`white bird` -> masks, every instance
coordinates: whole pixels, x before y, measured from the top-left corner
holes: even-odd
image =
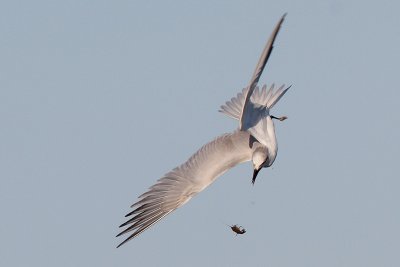
[[[140,196],[138,201],[130,207],[135,209],[124,217],[133,217],[119,227],[128,227],[117,235],[118,236],[131,232],[131,235],[118,245],[118,247],[140,234],[166,216],[189,201],[192,197],[203,190],[229,169],[240,163],[252,160],[254,170],[252,181],[253,185],[260,168],[272,166],[277,154],[277,144],[273,119],[285,120],[286,116],[278,118],[270,115],[270,110],[286,92],[290,87],[286,88],[282,86],[274,92],[274,84],[268,90],[264,85],[260,91],[257,84],[273,48],[274,41],[286,14],[284,14],[277,24],[264,49],[248,86],[240,93],[222,106],[220,111],[233,118],[239,120],[239,129],[231,133],[222,135],[202,147],[184,163],[166,174],[161,178],[146,192]]]

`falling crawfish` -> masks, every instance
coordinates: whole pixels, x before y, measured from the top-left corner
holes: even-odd
[[[230,226],[231,230],[237,234],[235,235],[239,234],[243,234],[247,232],[246,231],[242,226],[239,226],[235,224],[235,225]]]

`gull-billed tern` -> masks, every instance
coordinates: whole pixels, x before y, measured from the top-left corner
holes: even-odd
[[[264,85],[261,90],[256,86],[273,48],[273,44],[286,14],[284,14],[275,27],[264,49],[248,86],[240,93],[221,107],[221,112],[239,121],[239,128],[231,133],[223,134],[202,147],[184,163],[166,174],[161,178],[146,192],[140,196],[138,201],[130,207],[135,209],[124,217],[132,217],[120,226],[126,228],[116,236],[131,233],[118,247],[140,234],[166,216],[189,201],[192,197],[203,190],[225,172],[240,163],[252,160],[253,166],[253,172],[252,183],[254,184],[258,173],[264,167],[271,167],[277,155],[277,143],[274,126],[273,119],[283,120],[287,117],[275,117],[270,114],[271,109],[287,91],[290,87],[281,86],[275,92],[273,84],[269,89]]]

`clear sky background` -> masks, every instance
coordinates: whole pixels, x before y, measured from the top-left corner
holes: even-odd
[[[0,1],[0,263],[4,266],[400,266],[400,187],[399,154],[400,148],[399,89],[400,36],[399,1],[350,1],[346,0],[310,1]],[[255,187],[251,185],[252,167],[250,163],[243,164],[228,172],[190,202],[135,239],[117,250],[115,246],[124,239],[115,237],[131,204],[162,175],[183,162],[202,145],[220,134],[235,130],[237,122],[217,112],[219,106],[247,85],[262,49],[275,24],[284,12],[289,12],[260,83],[293,84],[292,88],[277,105],[273,113],[290,117],[287,121],[275,123],[280,150],[273,167],[260,172]],[[240,224],[248,230],[245,235],[235,237],[226,224]]]

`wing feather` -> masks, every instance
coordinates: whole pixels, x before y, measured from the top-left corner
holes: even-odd
[[[238,149],[239,144],[248,147],[248,142],[245,137],[250,135],[238,131],[233,133],[220,136],[202,147],[183,164],[175,168],[161,178],[144,193],[139,197],[138,201],[131,206],[134,210],[128,213],[125,217],[130,217],[127,221],[120,225],[120,227],[128,227],[116,236],[131,233],[118,247],[135,237],[190,200],[195,195],[209,185],[220,175],[228,169],[244,160],[249,160],[251,156],[250,152],[242,149]],[[214,164],[219,161],[224,163],[219,165]]]
[[[250,99],[255,89],[266,64],[273,49],[273,45],[282,24],[286,15],[285,13],[279,21],[275,27],[273,31],[264,48],[259,60],[252,77],[248,86],[249,90],[247,92],[241,114],[239,125],[240,130],[245,130],[248,126],[247,119],[251,118],[251,114],[253,111],[253,106]]]

